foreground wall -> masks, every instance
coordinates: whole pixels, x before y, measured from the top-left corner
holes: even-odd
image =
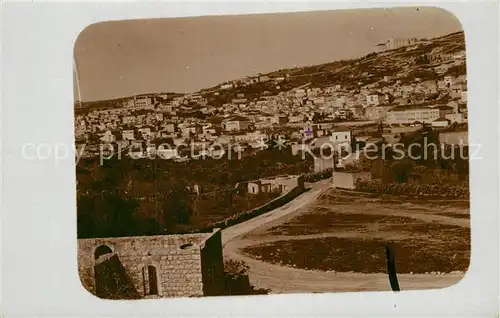
[[[114,238],[78,239],[78,263],[80,276],[83,286],[94,294],[96,290],[95,281],[95,265],[100,262],[95,256],[96,249],[100,246],[107,246],[117,257],[123,266],[128,277],[138,294],[142,297],[152,298],[161,297],[180,297],[203,296],[204,292],[202,267],[206,265],[210,267],[212,263],[222,262],[222,253],[218,254],[217,245],[221,245],[220,232],[217,228],[213,233],[200,233],[194,234]],[[151,294],[149,281],[148,266],[154,266],[156,274],[157,293]],[[215,251],[213,256],[202,259],[202,254],[210,256],[211,251]],[[208,251],[204,250],[208,241]],[[210,281],[211,285],[218,283]]]
[[[294,187],[288,190],[280,196],[259,207],[255,208],[251,210],[238,213],[231,216],[225,219],[211,224],[208,228],[221,228],[223,229],[228,227],[248,220],[259,215],[266,213],[283,205],[291,201],[304,192],[305,188],[305,175],[301,175],[296,177],[293,181],[294,183]]]
[[[218,231],[204,242],[204,246],[201,250],[203,292],[204,296],[212,296],[223,295],[225,292],[224,269],[223,259],[222,242],[221,232]]]

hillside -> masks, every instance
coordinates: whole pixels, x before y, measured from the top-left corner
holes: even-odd
[[[239,94],[245,94],[246,98],[253,99],[267,95],[271,95],[309,84],[313,87],[323,87],[340,84],[347,90],[357,89],[366,85],[379,82],[380,86],[388,85],[391,83],[384,81],[384,76],[390,76],[392,83],[396,78],[403,83],[412,82],[417,77],[423,80],[442,78],[447,75],[455,75],[466,74],[466,65],[452,66],[445,72],[441,74],[436,73],[434,69],[440,65],[454,63],[453,55],[449,60],[442,60],[433,58],[445,55],[451,55],[465,50],[464,32],[457,32],[442,37],[421,41],[417,44],[379,53],[371,53],[361,58],[332,62],[318,65],[282,70],[260,75],[267,76],[272,80],[248,85],[241,85],[231,89],[219,90],[219,96],[214,96],[210,93],[214,92],[214,87],[208,91],[201,91],[209,100],[209,104],[217,105],[221,103],[228,102]],[[287,79],[278,83],[271,79],[278,77],[284,77],[288,74]]]
[[[122,107],[123,103],[132,98],[136,97],[147,96],[164,95],[168,95],[169,98],[174,97],[184,96],[185,94],[181,93],[169,92],[168,93],[162,92],[155,93],[147,93],[130,96],[113,99],[104,100],[92,101],[81,102],[75,101],[74,106],[76,114],[87,112],[92,109],[96,109],[117,108]]]
[[[434,68],[442,64],[453,64],[453,58],[444,61],[432,59],[437,56],[454,54],[465,50],[464,32],[457,32],[445,36],[423,41],[410,46],[378,53],[372,53],[360,58],[331,62],[319,65],[279,70],[260,75],[269,77],[271,80],[244,85],[237,85],[229,89],[220,89],[223,83],[210,88],[204,89],[198,92],[208,99],[208,104],[214,106],[229,102],[239,94],[244,94],[247,99],[255,99],[268,95],[272,95],[308,84],[313,87],[323,87],[340,84],[347,90],[355,89],[370,84],[379,82],[383,85],[384,76],[396,77],[403,83],[412,81],[417,77],[423,80],[430,79],[439,79],[446,75],[456,75],[465,74],[465,64],[451,67],[444,74],[437,74]],[[82,107],[75,103],[75,109],[102,107],[119,107],[126,98],[83,103]],[[286,80],[276,83],[272,78],[286,77]],[[174,94],[179,96],[184,94]],[[217,91],[218,95],[213,94]]]

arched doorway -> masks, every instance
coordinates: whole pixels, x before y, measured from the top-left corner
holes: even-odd
[[[104,255],[113,253],[113,252],[109,246],[105,245],[100,245],[95,249],[94,256],[94,261],[98,260],[99,258],[100,257]]]

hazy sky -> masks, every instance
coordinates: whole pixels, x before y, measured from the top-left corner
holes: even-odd
[[[364,55],[375,50],[375,45],[392,37],[422,37],[431,38],[462,30],[460,24],[453,15],[441,9],[427,8],[399,8],[395,9],[375,9],[278,14],[142,20],[132,20],[94,24],[83,31],[76,42],[75,51],[81,97],[83,101],[101,100],[152,92],[190,92],[215,85],[228,80],[289,67],[311,65]]]

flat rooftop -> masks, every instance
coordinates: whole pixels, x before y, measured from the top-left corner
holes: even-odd
[[[78,241],[83,243],[87,241],[117,242],[124,241],[134,241],[138,243],[157,242],[161,242],[165,247],[170,246],[178,246],[186,244],[190,244],[199,246],[203,246],[206,240],[207,240],[212,236],[217,233],[221,229],[215,229],[211,232],[201,233],[177,234],[162,235],[144,236],[138,236],[116,237],[94,238],[78,239]]]

